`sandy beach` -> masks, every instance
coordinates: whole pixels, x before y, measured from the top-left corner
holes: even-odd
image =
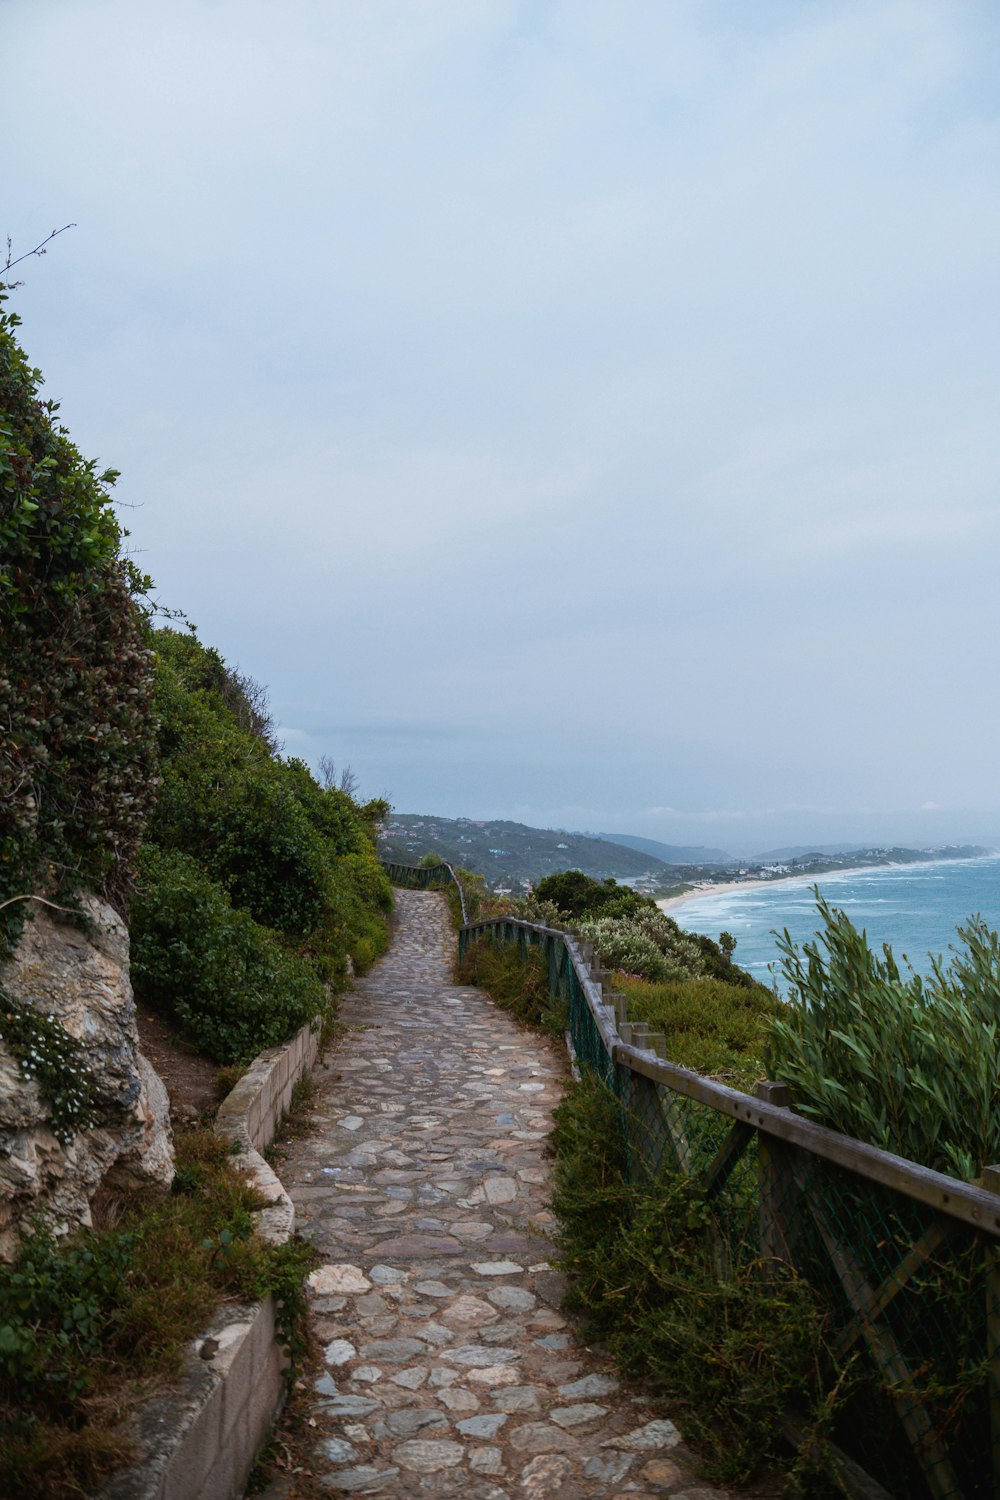
[[[663,899],[656,903],[659,909],[667,913],[672,913],[690,901],[704,897],[722,896],[734,892],[778,885],[800,884],[809,886],[829,880],[831,876],[837,877],[855,874],[872,869],[898,868],[899,866],[881,865],[854,867],[821,872],[763,878],[748,878],[724,882],[702,881],[695,883],[690,890],[679,895]]]

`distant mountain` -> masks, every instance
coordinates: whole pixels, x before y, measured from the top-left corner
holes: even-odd
[[[648,852],[619,844],[601,837],[537,828],[505,820],[451,819],[437,816],[393,813],[387,821],[379,841],[379,853],[385,858],[418,864],[428,853],[485,876],[491,886],[519,887],[526,881],[535,882],[545,875],[575,868],[595,878],[633,879],[648,875],[654,885],[665,886],[678,881],[678,872]]]
[[[649,854],[668,865],[731,865],[737,863],[736,857],[723,850],[699,846],[675,846],[655,840],[629,835],[600,833],[596,836],[601,839]]]

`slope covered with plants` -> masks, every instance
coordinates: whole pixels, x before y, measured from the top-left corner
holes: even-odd
[[[377,822],[385,808],[381,802],[359,807],[344,790],[321,788],[304,762],[279,757],[253,685],[190,635],[162,629],[154,634],[160,788],[140,854],[140,877],[132,912],[133,978],[138,996],[172,1015],[200,1049],[220,1063],[244,1062],[327,1008],[328,994],[344,983],[350,965],[362,972],[385,949],[391,890],[373,851]]]
[[[29,897],[36,893],[63,905],[84,887],[106,894],[121,909],[127,900],[129,873],[155,789],[155,735],[151,710],[153,667],[140,603],[149,584],[121,554],[122,531],[111,507],[111,489],[118,475],[83,458],[58,419],[58,404],[41,397],[42,378],[16,342],[19,317],[9,311],[0,286],[0,919],[0,959],[8,954],[28,913]]]

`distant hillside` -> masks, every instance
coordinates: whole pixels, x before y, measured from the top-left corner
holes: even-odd
[[[648,854],[667,865],[692,865],[696,866],[731,865],[738,863],[736,857],[723,850],[700,846],[676,846],[651,839],[628,835],[600,833],[599,838]]]
[[[808,856],[814,857],[819,856],[842,855],[859,852],[859,845],[850,843],[839,843],[835,844],[825,844],[790,846],[772,849],[752,856],[755,862],[787,861]]]
[[[593,836],[536,828],[505,820],[450,819],[428,815],[393,814],[383,829],[378,851],[384,857],[417,864],[429,852],[485,876],[492,887],[505,886],[515,889],[559,870],[578,869],[595,878],[631,879],[649,875],[652,885],[664,885],[677,881],[677,872],[649,853]]]

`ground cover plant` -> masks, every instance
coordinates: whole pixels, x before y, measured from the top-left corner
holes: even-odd
[[[42,1227],[24,1239],[16,1262],[0,1269],[0,1495],[31,1494],[41,1500],[60,1500],[90,1492],[104,1472],[128,1459],[123,1419],[128,1407],[172,1379],[183,1348],[224,1299],[254,1300],[275,1292],[282,1336],[293,1353],[300,1343],[299,1323],[304,1313],[303,1277],[314,1258],[311,1248],[294,1240],[281,1247],[267,1246],[253,1235],[251,1214],[261,1201],[234,1166],[229,1144],[207,1130],[178,1136],[175,1190],[167,1197],[150,1195],[117,1209],[106,1228],[80,1231],[58,1244]]]
[[[458,972],[460,982],[482,986],[498,1006],[509,1012],[517,1021],[559,1036],[566,1030],[566,1005],[549,993],[547,967],[538,948],[529,946],[523,958],[515,945],[494,943],[486,936],[469,943]]]
[[[558,1219],[561,1262],[571,1281],[567,1302],[585,1317],[588,1333],[604,1343],[625,1373],[642,1379],[669,1401],[670,1414],[703,1455],[705,1476],[717,1482],[741,1483],[767,1472],[783,1474],[783,1493],[819,1498],[839,1493],[823,1474],[822,1445],[807,1442],[804,1457],[795,1458],[781,1439],[781,1417],[790,1403],[808,1414],[807,1430],[819,1437],[829,1420],[838,1385],[826,1347],[826,1314],[812,1289],[785,1267],[750,1256],[723,1256],[710,1207],[695,1185],[682,1174],[666,1171],[642,1183],[628,1181],[621,1103],[586,1071],[556,1110],[553,1207]]]
[[[652,1031],[664,1033],[668,1058],[679,1065],[716,1078],[735,1088],[752,1092],[756,1082],[766,1077],[764,1055],[771,1028],[782,1006],[764,986],[743,987],[706,977],[656,984],[619,973],[614,983],[627,997],[629,1018],[648,1023]]]

